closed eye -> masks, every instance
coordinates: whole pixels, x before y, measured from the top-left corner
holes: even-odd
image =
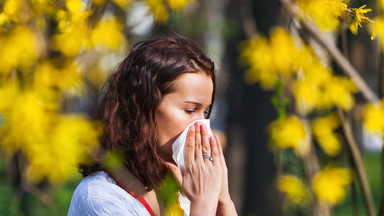
[[[194,109],[185,109],[185,112],[190,114],[196,112],[196,110]]]

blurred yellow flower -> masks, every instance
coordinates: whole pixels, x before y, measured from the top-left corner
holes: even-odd
[[[379,0],[379,5],[382,11],[384,11],[384,0]]]
[[[324,85],[328,85],[330,82],[332,76],[332,72],[321,64],[316,57],[312,56],[309,51],[303,51],[307,57],[309,61],[310,60],[313,62],[308,62],[302,61],[300,66],[299,64],[300,72],[298,75],[296,81],[294,81],[293,86],[293,91],[296,101],[296,108],[300,114],[305,115],[313,111],[313,110],[323,108],[324,106],[322,101]]]
[[[345,110],[350,110],[354,104],[353,93],[357,92],[357,87],[351,79],[344,77],[334,76],[331,70],[323,65],[310,49],[306,47],[301,49],[299,55],[297,79],[293,83],[293,91],[296,101],[296,107],[299,113],[303,115],[306,115],[315,110],[324,109],[324,108],[329,109],[336,105]]]
[[[65,55],[69,57],[73,57],[77,55],[82,51],[87,50],[91,48],[91,42],[90,38],[91,32],[88,25],[87,20],[90,15],[90,11],[84,10],[85,11],[78,12],[74,14],[69,14],[64,11],[59,11],[57,14],[59,33],[51,37],[51,45],[53,49],[60,51]],[[76,12],[75,5],[71,6]]]
[[[38,58],[40,54],[38,39],[35,33],[27,26],[19,25],[12,29],[9,33],[0,35],[0,53],[4,53],[0,57],[0,74],[4,73],[6,74],[10,72],[14,68],[26,68],[31,66]]]
[[[0,127],[1,147],[6,156],[10,156],[18,150],[22,150],[28,160],[27,179],[33,182],[37,182],[46,177],[53,183],[64,181],[70,177],[71,173],[76,172],[75,165],[82,160],[86,160],[92,152],[93,147],[97,145],[98,141],[95,127],[83,115],[63,115],[57,114],[58,104],[54,105],[55,101],[47,101],[34,91],[29,89],[20,90],[16,84],[8,84],[0,87],[0,95],[4,100],[0,107],[0,111],[3,117],[3,122]]]
[[[347,5],[341,0],[298,0],[298,5],[309,18],[317,25],[323,30],[330,31],[336,30],[339,25],[339,18],[343,12],[347,9]]]
[[[372,9],[363,9],[367,6],[365,5],[364,5],[357,9],[353,8],[350,10],[352,11],[351,13],[353,17],[353,19],[350,25],[349,24],[349,28],[353,34],[357,34],[359,25],[361,27],[362,27],[361,23],[364,22],[368,22],[368,20],[369,18],[365,16],[365,13],[372,11]]]
[[[305,125],[306,124],[297,117],[292,115],[284,119],[275,121],[270,124],[270,133],[271,139],[276,148],[278,149],[293,148],[298,155],[303,155],[307,154],[310,149],[309,139]]]
[[[241,48],[241,61],[250,66],[244,75],[245,80],[250,83],[260,82],[261,86],[265,89],[269,90],[273,88],[275,84],[277,76],[287,77],[291,75],[295,72],[298,53],[297,49],[294,43],[294,39],[287,31],[282,28],[274,28],[271,33],[271,37],[269,42],[264,36],[255,37],[248,41],[242,43]]]
[[[185,6],[189,0],[166,0],[168,1],[162,0],[146,0],[146,3],[150,9],[154,16],[155,21],[159,23],[164,23],[168,20],[171,10],[179,10]],[[170,10],[167,9],[169,8]]]
[[[19,93],[19,83],[17,82],[12,82],[8,81],[1,85],[0,86],[0,96],[1,100],[0,107],[0,113],[8,112],[14,102],[15,98],[17,98],[17,97]]]
[[[113,0],[116,4],[120,6],[120,8],[123,8],[121,9],[126,10],[128,6],[129,6],[132,1],[133,0]]]
[[[85,5],[83,4],[81,0],[66,0],[65,3],[67,10],[72,13],[77,13],[81,12],[84,8]]]
[[[322,148],[328,155],[332,156],[336,156],[340,152],[341,146],[340,142],[336,135],[333,131],[339,127],[341,123],[339,117],[336,112],[332,112],[332,113],[327,115],[327,116],[316,119],[313,123],[312,127],[312,131],[314,136],[319,143]]]
[[[312,186],[315,193],[320,201],[331,205],[335,205],[340,203],[344,200],[346,193],[345,186],[351,183],[353,179],[352,174],[352,170],[345,168],[340,168],[334,167],[331,165],[329,165],[321,171],[316,174],[312,181]]]
[[[189,0],[168,0],[169,7],[173,10],[177,10],[183,8]]]
[[[169,14],[169,13],[165,5],[163,0],[146,0],[146,3],[149,7],[151,12],[153,13],[155,21],[160,23],[164,23],[168,20]]]
[[[2,28],[6,23],[7,25],[10,21],[9,16],[4,13],[0,13],[0,30],[2,30]]]
[[[35,71],[33,86],[36,93],[45,100],[56,101],[61,95],[63,90],[67,90],[78,91],[83,85],[82,75],[80,73],[77,65],[73,61],[69,60],[47,60],[41,62],[36,66]]]
[[[364,118],[363,122],[365,127],[370,131],[370,132],[379,134],[382,136],[384,133],[384,108],[383,104],[384,102],[382,99],[380,102],[376,103],[371,103],[367,104],[364,108],[364,115],[363,113]]]
[[[341,77],[333,76],[329,83],[324,83],[323,99],[323,103],[324,107],[330,107],[334,105],[340,106],[343,110],[349,110],[353,107],[354,103],[354,99],[352,94],[356,92],[358,90],[354,82],[350,79],[345,77]]]
[[[295,176],[293,175],[283,175],[278,178],[278,190],[285,193],[289,200],[293,203],[297,205],[304,205],[308,203],[309,201],[309,197],[308,193],[301,180]]]
[[[376,34],[380,35],[380,39],[381,49],[384,50],[384,16],[380,16],[382,17],[375,18],[373,23],[369,23],[369,28],[372,33],[371,39],[374,40],[376,36]]]
[[[35,93],[31,92],[20,92],[11,99],[12,103],[10,107],[2,112],[5,120],[0,129],[0,135],[2,138],[2,146],[5,151],[9,155],[21,148],[25,150],[26,146],[31,146],[38,143],[44,142],[45,138],[49,133],[51,112],[47,112],[45,105]]]
[[[271,51],[266,38],[264,36],[259,38],[254,38],[250,40],[243,43],[242,45],[241,60],[251,67],[245,72],[244,77],[245,81],[249,83],[253,83],[260,82],[261,86],[265,89],[272,89],[275,84],[277,76],[276,72],[273,66],[273,59]]]
[[[30,162],[27,172],[28,181],[36,182],[40,181],[43,177],[47,177],[52,183],[60,183],[67,179],[76,171],[76,167],[79,162],[85,162],[92,155],[94,147],[96,147],[98,142],[95,128],[84,116],[78,115],[71,115],[67,116],[58,116],[58,118],[54,128],[45,143],[36,143],[26,150],[26,153],[29,158]]]
[[[279,27],[272,30],[271,35],[270,42],[272,58],[273,62],[271,63],[275,66],[275,70],[280,74],[284,76],[289,76],[294,72],[295,66],[297,59],[298,54],[297,49],[294,43],[294,38],[284,29]]]
[[[25,24],[25,25],[33,18],[33,14],[29,5],[25,0],[5,0],[4,3],[2,13],[6,16],[8,20],[18,23]]]
[[[106,47],[111,49],[114,50],[118,50],[121,46],[122,42],[126,39],[125,38],[122,32],[123,25],[116,20],[116,18],[108,18],[110,19],[101,20],[92,31],[92,42],[94,46]]]

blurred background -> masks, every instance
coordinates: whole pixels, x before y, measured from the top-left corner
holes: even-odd
[[[378,98],[382,96],[383,55],[380,46],[380,36],[383,32],[381,11],[384,7],[384,1],[364,0],[303,0],[292,3],[305,11],[302,17],[290,11],[279,1],[221,0],[0,0],[0,215],[66,215],[73,191],[82,178],[77,171],[76,164],[90,157],[97,142],[97,123],[90,118],[98,99],[98,94],[105,80],[127,54],[135,42],[156,36],[179,34],[198,42],[217,65],[218,90],[211,120],[213,128],[221,133],[225,149],[231,195],[240,215],[373,215],[371,211],[380,212],[381,193],[381,158],[383,109],[380,104],[372,115],[377,129],[374,133],[367,132],[363,123],[367,119],[366,104],[376,101],[368,100],[360,90],[360,86],[353,87],[328,80],[320,88],[340,87],[341,91],[329,90],[333,101],[325,106],[308,109],[308,98],[304,98],[305,112],[297,104],[300,100],[292,86],[303,75],[298,72],[287,76],[277,71],[269,87],[258,71],[268,67],[268,53],[258,48],[263,46],[262,41],[272,37],[277,26],[283,27],[293,42],[291,50],[304,45],[310,47],[318,60],[329,72],[343,78],[346,73],[330,53],[303,24],[302,19],[313,23],[320,28],[328,42],[335,45],[362,77],[369,88]],[[271,131],[277,130],[287,133],[276,138],[286,140],[298,136],[295,120],[284,126],[275,127],[271,123],[295,115],[305,125],[311,125],[319,117],[323,117],[334,112],[339,112],[335,125],[328,125],[333,140],[324,142],[337,153],[329,153],[321,140],[311,139],[311,130],[302,126],[305,135],[289,147],[280,147],[271,138]],[[322,187],[330,197],[324,199],[318,194],[313,177],[330,163],[341,167],[350,174],[337,187],[328,186],[338,181],[338,171],[324,179]],[[321,11],[317,20],[328,19],[327,14],[334,13],[335,26],[324,30],[311,14],[305,14],[306,5],[318,5],[310,10]],[[345,125],[339,120],[343,116],[348,118],[360,160],[352,152]],[[313,150],[308,154],[296,153],[295,144],[306,139],[315,140],[309,144]],[[280,41],[275,51],[284,54],[287,45]],[[280,179],[285,174],[295,176],[290,184]],[[347,105],[339,104],[345,93],[352,102]],[[359,175],[367,176],[368,189],[364,187],[364,178]],[[314,170],[307,173],[308,164],[313,164]],[[309,90],[303,90],[308,96],[315,95]],[[371,39],[372,32],[377,32],[376,39]],[[294,71],[305,72],[296,65]],[[363,172],[358,168],[360,163],[364,166]],[[282,60],[293,57],[288,53]],[[256,73],[257,78],[252,79],[252,73]],[[253,56],[253,52],[262,54]],[[363,11],[368,8],[373,11]]]

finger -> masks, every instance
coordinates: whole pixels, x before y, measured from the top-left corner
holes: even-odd
[[[224,157],[222,146],[220,142],[220,140],[218,136],[216,134],[214,137],[218,145],[219,157],[221,163],[223,167],[226,167],[226,163]]]
[[[202,124],[200,128],[201,130],[202,147],[202,153],[206,154],[211,155],[211,148],[209,140],[208,130],[206,126],[207,125]]]
[[[220,157],[219,152],[217,140],[213,137],[210,137],[211,152],[213,160],[214,161],[211,161],[214,166],[219,166],[221,167]]]
[[[172,163],[168,162],[164,162],[164,164],[165,164],[167,168],[171,173],[174,177],[176,181],[179,186],[180,188],[182,184],[182,175],[181,171],[177,166]]]
[[[193,165],[195,150],[195,126],[193,125],[191,125],[188,131],[186,143],[185,154],[186,152],[185,159],[185,167],[186,169],[191,167]]]
[[[202,161],[202,147],[201,142],[202,144],[201,135],[200,127],[201,123],[200,122],[196,122],[195,124],[196,128],[195,137],[195,160],[198,161]]]

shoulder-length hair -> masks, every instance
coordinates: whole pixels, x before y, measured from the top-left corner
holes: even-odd
[[[103,123],[101,139],[101,146],[108,151],[116,150],[124,153],[124,165],[146,186],[151,188],[162,180],[167,171],[158,152],[157,141],[157,128],[155,118],[155,111],[161,101],[163,96],[175,90],[174,83],[182,74],[203,72],[212,78],[214,89],[212,97],[213,103],[215,88],[215,69],[214,64],[205,54],[201,47],[192,41],[179,37],[162,37],[139,42],[135,44],[129,54],[110,77],[103,88],[105,93],[98,107],[97,116]],[[81,166],[81,171],[84,176],[96,171],[105,170],[101,164]],[[207,118],[209,118],[212,106],[210,106]]]

